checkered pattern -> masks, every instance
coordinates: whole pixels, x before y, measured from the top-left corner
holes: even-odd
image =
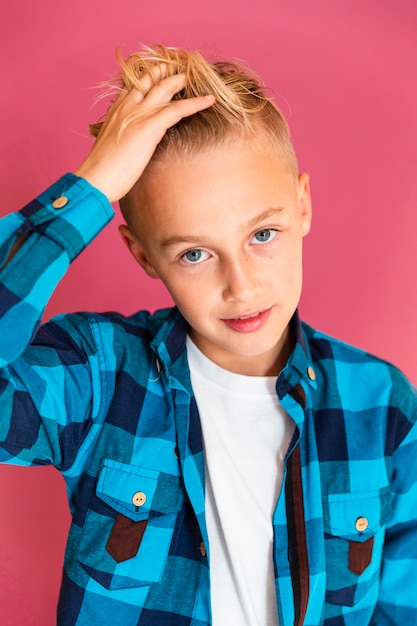
[[[211,623],[209,571],[210,549],[205,521],[203,446],[197,408],[190,383],[185,346],[187,325],[177,310],[123,316],[116,314],[78,314],[61,316],[38,328],[43,307],[70,262],[111,218],[112,210],[103,196],[81,180],[69,174],[22,211],[0,221],[0,251],[4,259],[17,233],[30,233],[28,240],[0,275],[0,407],[0,460],[5,463],[32,465],[51,463],[61,471],[67,483],[72,517],[58,612],[59,626],[121,625],[126,626],[206,626]],[[276,385],[279,400],[298,426],[285,463],[283,488],[273,518],[277,603],[281,626],[357,626],[417,623],[417,597],[415,583],[417,568],[417,392],[393,366],[326,336],[299,322],[294,316],[297,344]],[[63,194],[70,200],[63,208],[54,210],[52,201]]]

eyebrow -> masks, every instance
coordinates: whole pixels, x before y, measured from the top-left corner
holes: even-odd
[[[204,236],[195,236],[180,235],[176,236],[172,236],[167,239],[162,241],[160,245],[164,249],[168,248],[172,246],[184,244],[195,244],[196,241],[204,241]],[[244,224],[244,228],[251,229],[259,223],[265,220],[270,218],[275,217],[279,214],[284,211],[284,207],[278,207],[269,209],[251,219]]]
[[[284,207],[278,207],[274,208],[268,209],[259,215],[257,215],[246,223],[246,227],[249,228],[256,226],[259,223],[265,220],[276,216],[284,211]]]

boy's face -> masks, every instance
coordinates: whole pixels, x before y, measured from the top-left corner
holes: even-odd
[[[155,164],[131,192],[134,205],[140,208],[131,229],[120,227],[132,253],[149,275],[162,279],[189,325],[192,339],[205,355],[220,366],[235,372],[248,375],[275,375],[284,366],[293,345],[288,324],[298,304],[302,282],[302,239],[310,230],[311,208],[308,178],[304,173],[297,181],[287,173],[277,152],[265,142],[240,139],[191,157],[175,158]]]

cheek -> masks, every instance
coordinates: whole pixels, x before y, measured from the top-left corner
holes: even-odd
[[[274,270],[276,274],[282,281],[293,280],[300,273],[302,265],[302,246],[300,240],[295,237],[290,237],[283,241],[275,254],[271,259],[274,265]]]
[[[272,269],[269,273],[268,279],[264,284],[264,291],[269,291],[277,296],[283,305],[287,304],[292,306],[295,300],[300,298],[302,283],[302,262],[301,247],[295,242],[291,245],[276,259]]]
[[[197,328],[209,317],[211,312],[216,311],[219,303],[221,290],[208,277],[192,277],[186,273],[181,276],[179,280],[172,281],[166,286],[178,308],[190,324]]]
[[[181,272],[174,275],[162,275],[161,277],[162,281],[176,304],[183,314],[187,312],[193,312],[201,306],[201,302],[206,301],[206,295],[200,297],[196,294],[202,294],[201,286]]]

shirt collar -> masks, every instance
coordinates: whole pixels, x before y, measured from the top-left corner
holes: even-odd
[[[286,365],[277,378],[277,391],[280,398],[282,397],[303,380],[309,387],[316,388],[315,372],[313,366],[308,341],[297,310],[289,323],[293,326],[295,341],[295,345]],[[157,314],[163,322],[151,343],[152,347],[156,353],[159,363],[168,370],[185,349],[185,345],[188,328],[188,324],[177,308],[161,310]]]
[[[185,348],[185,343],[188,330],[188,324],[179,311],[176,306],[171,309],[159,310],[156,315],[162,319],[162,323],[160,326],[151,343],[152,349],[156,352],[158,360],[168,370],[174,361],[178,358]]]
[[[294,348],[289,358],[285,367],[280,373],[277,380],[277,391],[280,399],[303,380],[308,386],[314,389],[317,388],[316,381],[316,374],[314,369],[308,340],[297,310],[294,315],[290,323],[293,327],[295,342]]]

